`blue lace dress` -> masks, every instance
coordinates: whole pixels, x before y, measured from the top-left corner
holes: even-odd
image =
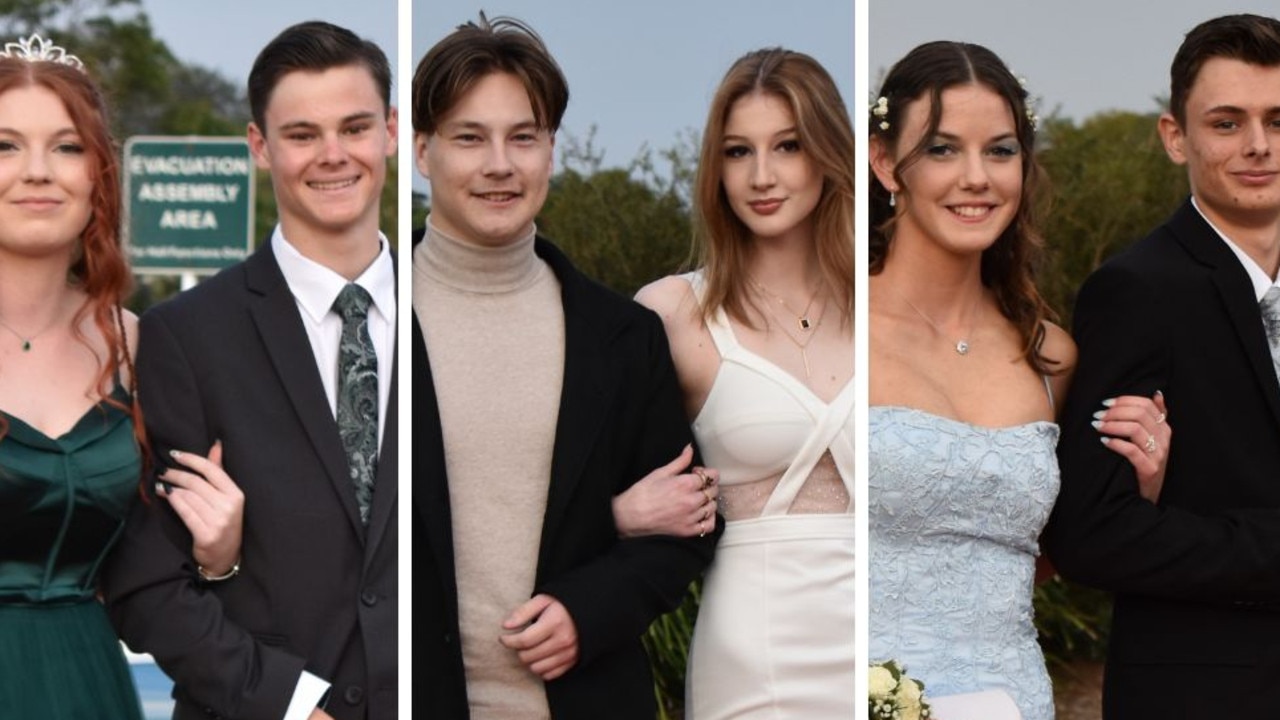
[[[937,696],[999,688],[1013,696],[1025,720],[1050,720],[1054,715],[1051,687],[1033,623],[1032,597],[1038,541],[1059,489],[1059,473],[1055,453],[1058,425],[1045,421],[997,429],[972,425],[907,408],[879,406],[869,410],[870,652],[872,662],[895,658],[926,685],[926,695]]]

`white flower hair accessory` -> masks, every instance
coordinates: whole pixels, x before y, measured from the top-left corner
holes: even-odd
[[[1028,93],[1024,103],[1026,116],[1032,128],[1033,132],[1038,130],[1038,126],[1040,118],[1036,112],[1036,99]],[[1026,78],[1021,76],[1015,76],[1018,82],[1025,92],[1027,83]]]
[[[879,96],[874,105],[871,109],[871,113],[880,119],[879,127],[881,131],[888,131],[890,128],[890,124],[886,119],[889,112],[888,99],[883,96]]]
[[[81,71],[85,70],[83,63],[79,58],[66,52],[64,48],[56,45],[37,34],[6,43],[0,53],[0,57],[6,57],[31,62],[50,62],[69,66]]]

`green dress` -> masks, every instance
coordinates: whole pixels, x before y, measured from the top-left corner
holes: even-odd
[[[141,465],[130,415],[120,408],[102,402],[88,411],[68,433],[53,439],[15,417],[3,413],[8,428],[0,439],[0,718],[38,718],[52,720],[141,720],[140,703],[118,640],[96,595],[98,569],[121,531],[130,505],[137,499]],[[119,388],[112,397],[127,405],[130,397]]]

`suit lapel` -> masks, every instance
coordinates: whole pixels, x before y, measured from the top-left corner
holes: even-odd
[[[381,445],[379,452],[366,543],[366,563],[373,558],[387,528],[398,499],[398,365],[399,349],[397,341],[393,343],[391,377]],[[398,267],[395,253],[391,252],[390,257],[398,285]]]
[[[551,267],[561,284],[565,319],[565,365],[561,399],[554,444],[546,512],[543,525],[540,555],[554,545],[547,539],[556,537],[588,460],[595,448],[600,430],[606,424],[604,414],[611,403],[611,367],[605,349],[611,335],[598,325],[589,304],[583,301],[581,284],[585,281],[560,252],[548,243],[538,240],[537,252]]]
[[[367,549],[377,548],[381,542],[395,508],[398,495],[398,352],[393,352],[391,381],[382,443],[379,452],[367,537]],[[375,556],[373,552],[366,552],[366,562]]]
[[[1280,383],[1277,379],[1253,287],[1247,272],[1231,250],[1188,200],[1170,222],[1170,226],[1187,252],[1203,264],[1210,267],[1212,280],[1276,421],[1280,425]]]
[[[298,313],[298,308],[267,241],[246,263],[247,283],[250,291],[260,296],[259,302],[250,304],[250,312],[277,375],[335,490],[358,537],[365,537],[352,487],[346,475],[346,461],[337,427],[316,368],[316,363]]]

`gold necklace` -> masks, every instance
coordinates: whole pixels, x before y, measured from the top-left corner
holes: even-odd
[[[977,301],[975,301],[968,332],[961,336],[954,345],[955,352],[961,356],[966,356],[970,350],[970,345],[968,339],[972,334],[976,320]],[[936,322],[917,307],[904,296],[894,291],[897,296],[910,308],[926,321],[939,336],[946,338],[947,334],[939,326]]]
[[[795,316],[796,322],[801,331],[807,332],[815,327],[815,323],[809,318],[809,312],[822,287],[821,279],[818,286],[811,295],[810,299],[801,313],[796,313],[782,297],[774,294],[753,278],[750,279],[752,283],[765,297],[774,299],[784,307],[790,314]]]
[[[815,337],[825,314],[825,304],[822,313],[815,319],[810,321],[808,313],[819,291],[815,291],[803,313],[798,319],[804,321],[800,323],[801,330],[807,334],[803,341],[797,340],[787,328],[787,323],[778,318],[776,312],[769,303],[765,303],[768,314],[765,316],[766,328],[769,324],[769,314],[779,323],[779,328],[784,336],[799,349],[805,373],[806,383],[811,382],[811,369],[807,353],[807,347]],[[767,292],[760,284],[752,281],[761,292]],[[789,312],[795,313],[788,308]]]

